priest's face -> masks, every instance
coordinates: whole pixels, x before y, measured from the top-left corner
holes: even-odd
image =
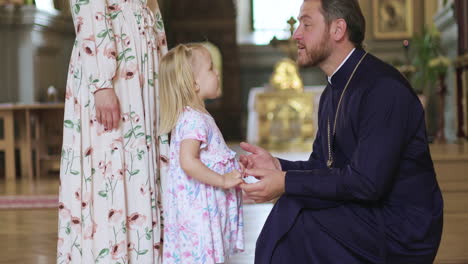
[[[330,56],[332,48],[331,48],[329,27],[325,21],[324,17],[321,12],[321,0],[305,0],[300,9],[299,20],[300,23],[293,36],[297,43],[298,52],[297,55],[297,62],[301,67],[315,66],[319,65],[323,62]]]

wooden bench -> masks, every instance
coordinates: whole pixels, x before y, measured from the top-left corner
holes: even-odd
[[[57,169],[60,164],[60,148],[62,141],[63,117],[64,103],[38,103],[36,104],[0,104],[0,120],[3,121],[3,136],[0,140],[0,151],[4,151],[5,163],[5,177],[7,181],[15,181],[17,174],[16,150],[18,149],[20,154],[20,163],[21,179],[28,179],[39,178],[41,174],[47,173],[49,168]]]

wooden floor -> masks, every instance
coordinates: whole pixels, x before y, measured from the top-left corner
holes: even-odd
[[[438,180],[444,195],[445,210],[444,219],[444,232],[442,242],[435,262],[439,264],[468,264],[468,144],[462,145],[431,145],[431,151],[437,171]],[[57,213],[56,209],[42,209],[38,210],[0,210],[0,264],[14,263],[29,264],[43,264],[55,263],[56,245]],[[229,264],[248,264],[253,263],[255,240],[271,208],[272,204],[262,204],[258,205],[245,205],[246,252],[231,259]],[[0,179],[0,195],[22,195],[57,194],[58,186],[58,179],[49,177],[37,182],[19,181],[15,184],[9,184]],[[278,153],[284,157],[299,158],[308,154],[306,153]]]

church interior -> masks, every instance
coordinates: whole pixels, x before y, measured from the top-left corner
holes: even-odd
[[[0,0],[0,85],[0,263],[44,264],[56,262],[58,189],[66,80],[71,51],[73,47],[75,33],[68,0]],[[290,36],[298,24],[296,20],[302,0],[159,0],[169,49],[179,43],[206,42],[222,81],[222,97],[206,102],[207,108],[216,121],[227,143],[232,149],[241,154],[239,143],[243,141],[262,146],[279,157],[294,160],[308,159],[316,132],[318,106],[320,95],[326,84],[326,76],[317,68],[299,69],[295,63],[296,45]],[[396,67],[409,79],[425,110],[428,137],[432,157],[444,200],[444,227],[442,239],[435,264],[468,264],[468,0],[359,0],[366,22],[365,49],[382,60]],[[259,204],[245,200],[246,251],[227,262],[231,264],[253,264],[255,241],[272,206],[272,202]]]

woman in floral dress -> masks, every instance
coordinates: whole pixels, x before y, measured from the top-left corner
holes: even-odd
[[[160,263],[161,236],[159,199],[160,195],[159,179],[161,166],[167,152],[167,138],[157,138],[158,112],[158,83],[157,76],[159,59],[167,50],[162,20],[156,0],[114,0],[70,0],[71,8],[77,37],[71,57],[66,91],[64,131],[60,179],[60,192],[57,263]]]

